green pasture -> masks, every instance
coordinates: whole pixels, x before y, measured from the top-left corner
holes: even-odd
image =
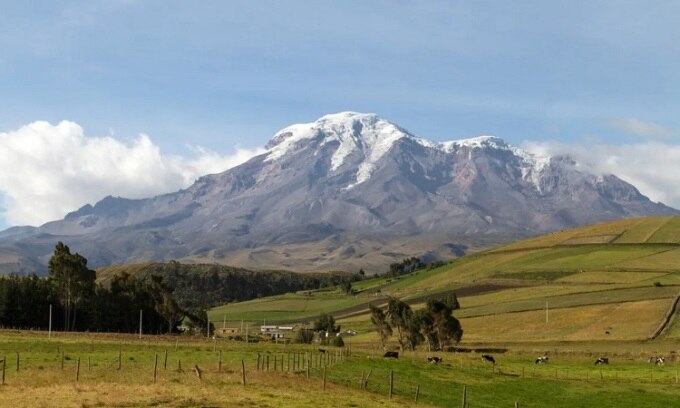
[[[342,349],[322,346],[328,353],[318,353],[319,345],[308,346],[222,341],[180,336],[144,336],[141,340],[132,335],[56,334],[50,340],[45,332],[0,332],[0,357],[6,357],[5,380],[0,397],[0,406],[56,406],[142,407],[153,406],[183,407],[198,406],[248,406],[315,407],[322,401],[324,406],[337,407],[386,406],[413,406],[417,388],[419,406],[451,407],[461,403],[464,385],[470,407],[512,407],[516,401],[523,407],[562,407],[585,406],[611,407],[672,406],[680,396],[677,361],[668,353],[675,348],[673,343],[612,342],[608,343],[577,342],[566,345],[562,342],[545,342],[532,345],[507,343],[507,352],[494,354],[497,364],[493,366],[480,360],[480,352],[456,353],[434,353],[445,360],[439,365],[427,364],[426,357],[434,354],[423,351],[402,353],[398,360],[382,358],[373,344],[352,343],[351,354],[348,346]],[[648,355],[665,354],[670,358],[665,366],[657,367],[646,362]],[[595,367],[592,361],[604,353],[610,358],[609,366]],[[534,358],[545,353],[551,358],[547,365],[534,365]],[[247,386],[241,384],[242,362],[246,372]],[[308,377],[303,361],[312,361]],[[199,367],[203,378],[197,379],[194,367]],[[390,376],[393,380],[392,400],[389,396]],[[80,362],[80,375],[76,381],[78,358]],[[366,380],[366,389],[361,389],[362,378]],[[17,352],[20,358],[18,371],[16,365]],[[326,375],[326,390],[323,385],[324,370]],[[119,352],[122,366],[118,370]],[[259,371],[257,364],[259,354],[261,363]]]
[[[310,319],[316,317],[322,312],[331,313],[360,305],[366,302],[363,298],[345,295],[337,291],[312,291],[310,296],[304,293],[289,294],[230,304],[212,309],[209,313],[210,321],[219,322],[225,320],[265,321],[272,322],[280,322]]]

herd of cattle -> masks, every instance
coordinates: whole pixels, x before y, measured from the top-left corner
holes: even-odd
[[[660,366],[665,364],[665,356],[652,356],[647,360],[651,363]],[[482,354],[481,359],[494,365],[496,364],[496,360],[493,355],[487,354]],[[428,356],[427,359],[428,363],[435,364],[443,362],[443,358],[436,356]],[[548,363],[549,359],[548,355],[543,355],[536,358],[535,365]],[[609,357],[600,357],[595,360],[594,364],[597,365],[609,364]],[[399,352],[395,351],[388,351],[382,356],[386,358],[399,358]]]

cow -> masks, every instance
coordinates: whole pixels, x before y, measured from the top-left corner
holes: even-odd
[[[383,357],[388,358],[393,358],[398,359],[399,353],[400,352],[394,351],[388,351],[384,353]]]
[[[665,363],[665,357],[661,356],[651,356],[648,361],[658,366],[664,365]]]
[[[543,364],[548,363],[549,359],[549,357],[545,355],[541,356],[540,356],[535,360],[535,364]]]
[[[440,357],[436,356],[432,357],[427,357],[427,361],[432,364],[437,364],[442,362],[444,360]]]
[[[482,354],[481,356],[482,360],[489,362],[495,365],[496,363],[496,362],[493,356],[488,354]]]
[[[595,362],[594,364],[596,365],[609,364],[609,360],[608,357],[599,357]]]
[[[326,350],[321,348],[318,349],[319,353],[326,353]]]

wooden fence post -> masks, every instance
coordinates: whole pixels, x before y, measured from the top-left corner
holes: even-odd
[[[466,408],[467,406],[467,387],[465,384],[463,388],[462,404],[462,408]]]
[[[76,375],[76,382],[79,382],[80,363],[80,358],[79,356],[77,360]]]
[[[362,389],[364,388],[364,384],[365,372],[363,369],[361,372],[360,389]]]
[[[63,371],[64,367],[64,352],[62,349],[61,354],[61,368]]]
[[[6,363],[6,357],[7,356],[3,357],[2,364],[3,365],[2,370],[2,385],[6,384],[5,383],[5,379]]]
[[[244,387],[246,384],[246,379],[245,364],[243,359],[242,362],[242,383]]]
[[[91,370],[91,356],[88,356],[88,371]]]
[[[157,374],[158,358],[158,354],[155,354],[154,368],[153,375],[153,382],[155,385],[157,378]]]
[[[168,354],[167,347],[164,352],[164,369],[168,370],[167,369],[167,362]]]
[[[218,369],[218,373],[221,372],[222,366],[222,350],[220,350],[219,353]]]
[[[326,389],[326,372],[327,370],[325,366],[323,369],[323,389],[324,393]]]
[[[390,370],[389,385],[389,399],[391,399],[393,394],[393,387],[394,377],[394,373],[393,369]]]
[[[118,357],[118,361],[117,370],[121,370],[122,360],[122,352],[123,351],[119,350]],[[63,353],[62,356],[63,358]]]
[[[367,389],[368,381],[371,374],[372,373],[372,369],[369,369],[369,370],[365,378],[364,383],[364,389]]]
[[[181,360],[178,359],[178,366],[177,370],[178,372],[182,372]]]
[[[419,385],[417,385],[415,395],[414,402],[416,403],[418,402],[419,392]]]
[[[257,358],[257,370],[260,370],[260,354],[258,351]]]
[[[18,374],[20,363],[20,355],[17,351],[16,356],[16,371]]]
[[[310,378],[310,363],[309,356],[307,356],[307,360],[306,373],[307,378]]]

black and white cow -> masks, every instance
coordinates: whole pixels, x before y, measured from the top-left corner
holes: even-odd
[[[482,354],[481,357],[483,361],[489,362],[495,365],[496,363],[496,362],[493,356],[488,354]]]
[[[658,366],[664,365],[665,363],[665,357],[661,356],[651,356],[648,361]]]
[[[608,357],[599,357],[595,362],[594,364],[596,365],[609,364],[609,360]]]
[[[432,364],[437,364],[442,362],[444,360],[440,357],[436,356],[432,357],[427,357],[427,361]]]
[[[400,352],[394,351],[388,351],[384,353],[383,357],[388,358],[393,358],[398,359],[399,353]]]
[[[541,356],[540,356],[535,360],[535,364],[543,364],[548,363],[549,359],[549,357],[545,355]]]

